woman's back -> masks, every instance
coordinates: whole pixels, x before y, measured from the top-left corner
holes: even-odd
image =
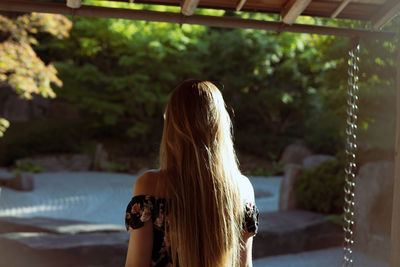
[[[163,267],[173,263],[170,254],[170,242],[165,234],[167,202],[164,190],[159,190],[164,187],[163,174],[159,171],[147,171],[136,180],[134,188],[134,196],[127,206],[125,220],[127,230],[131,232],[135,229],[139,229],[143,227],[146,222],[150,221],[152,225],[152,229],[148,229],[148,232],[152,231],[152,236],[149,232],[146,243],[152,239],[152,246],[150,266],[155,267]],[[239,180],[243,205],[244,231],[242,238],[244,243],[246,244],[245,249],[242,250],[241,255],[242,266],[248,266],[251,261],[251,237],[257,233],[258,227],[258,210],[254,201],[254,193],[253,188],[248,178],[240,175]]]
[[[237,266],[243,258],[243,243],[248,236],[242,233],[246,230],[245,215],[247,215],[245,201],[249,202],[254,208],[254,192],[247,178],[243,177],[239,170],[236,156],[233,147],[230,117],[226,110],[224,101],[220,92],[210,81],[190,80],[184,82],[175,88],[168,103],[164,116],[164,126],[160,149],[160,172],[147,172],[135,182],[134,196],[144,195],[166,199],[164,216],[166,220],[164,231],[170,250],[170,256],[174,266],[204,267],[227,266]],[[147,203],[133,203],[132,207],[143,206]],[[151,202],[146,206],[154,206]],[[148,216],[150,211],[145,212]],[[128,249],[128,260],[130,255]]]

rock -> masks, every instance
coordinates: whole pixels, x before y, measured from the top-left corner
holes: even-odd
[[[6,169],[4,168],[0,168],[0,179],[2,180],[6,180],[11,179],[16,176],[14,175],[16,174],[14,174],[10,172]]]
[[[33,94],[31,100],[22,99],[8,84],[4,83],[0,83],[0,117],[5,117],[11,122],[27,121],[31,119],[43,117],[47,113],[47,109],[49,105],[50,101],[48,98],[45,98],[40,95]]]
[[[5,102],[3,108],[3,113],[5,118],[11,122],[15,122],[28,121],[30,117],[29,112],[29,102],[26,100],[20,98],[16,95],[10,95]]]
[[[92,161],[90,157],[86,155],[76,154],[68,154],[66,155],[48,156],[17,160],[17,164],[22,164],[22,162],[28,160],[35,165],[39,165],[43,167],[43,171],[53,172],[62,171],[86,171],[91,169]]]
[[[117,266],[123,266],[125,260],[127,247],[129,240],[129,234],[124,230],[107,227],[104,228],[100,225],[81,222],[43,218],[0,218],[0,249],[1,253],[0,262],[0,266],[39,266],[43,267],[62,266],[102,266],[106,267]],[[60,231],[63,228],[70,228],[75,226],[83,230],[78,232]],[[7,232],[3,229],[10,230]]]
[[[308,169],[312,169],[317,166],[326,161],[331,160],[335,160],[335,157],[330,155],[313,155],[303,159],[303,167]]]
[[[292,144],[286,147],[283,153],[279,162],[280,163],[284,165],[291,163],[300,164],[302,164],[304,159],[312,154],[310,150],[308,149],[304,143],[304,142],[299,141],[297,142]]]
[[[129,241],[129,234],[124,230],[113,229],[99,225],[76,221],[33,217],[35,218],[0,218],[0,249],[2,257],[0,257],[0,266],[33,266],[50,267],[57,266],[101,266],[105,267],[112,266],[123,266]],[[273,255],[292,253],[336,246],[342,244],[343,234],[341,228],[325,220],[324,215],[306,211],[296,210],[289,211],[267,212],[260,214],[259,232],[254,239],[253,258],[260,258]],[[80,227],[83,231],[76,232],[60,231],[62,228]],[[88,229],[96,229],[89,232]]]
[[[296,253],[308,250],[313,250],[342,245],[343,241],[343,232],[340,226],[334,224],[326,220],[324,215],[307,211],[299,210],[288,210],[286,211],[266,212],[260,214],[259,231],[254,239],[253,258],[260,258],[275,255],[292,253]]]
[[[34,189],[34,179],[31,173],[21,173],[16,175],[13,178],[4,180],[0,180],[0,185],[16,190],[21,191],[33,191]]]
[[[32,217],[27,220],[25,218],[13,217],[0,217],[0,233],[21,232],[40,232],[58,234],[75,234],[93,232],[125,232],[125,226],[112,224],[108,224],[92,223],[84,221],[55,218],[39,217]]]
[[[384,225],[389,228],[391,224],[391,216],[392,194],[394,171],[394,166],[393,162],[381,161],[368,163],[361,167],[355,181],[355,239],[356,245],[369,252],[381,257],[389,259],[390,255],[390,249],[386,249],[390,246],[390,229],[379,229]]]
[[[104,144],[99,143],[96,145],[96,149],[94,157],[94,169],[97,170],[108,170],[109,164],[108,158],[108,154],[103,145]]]
[[[284,176],[281,183],[280,187],[279,200],[279,210],[283,210],[294,209],[296,208],[296,202],[294,188],[294,184],[296,180],[300,174],[302,169],[302,166],[298,164],[286,164],[285,167]]]

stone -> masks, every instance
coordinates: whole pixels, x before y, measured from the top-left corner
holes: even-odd
[[[5,180],[12,179],[16,175],[10,172],[6,169],[4,168],[0,168],[0,179]]]
[[[355,243],[368,253],[372,253],[376,256],[389,259],[390,255],[390,234],[390,229],[380,229],[376,225],[385,225],[389,228],[391,224],[392,193],[394,174],[394,166],[393,162],[383,161],[371,162],[366,164],[361,167],[355,181]],[[385,198],[382,202],[382,196]]]
[[[62,155],[50,156],[46,156],[24,159],[17,160],[17,164],[21,164],[24,161],[28,160],[35,165],[39,165],[43,167],[43,171],[51,172],[66,171],[86,171],[90,170],[92,165],[92,161],[90,157],[86,155],[78,154],[60,154]]]
[[[43,218],[0,218],[0,249],[2,257],[0,257],[0,266],[39,266],[44,267],[63,266],[123,266],[129,241],[129,235],[125,230],[78,221]],[[293,253],[330,247],[341,245],[343,240],[343,233],[340,227],[327,221],[322,214],[299,210],[291,210],[289,211],[265,212],[260,214],[259,230],[254,240],[253,255],[254,259],[275,255]],[[69,232],[60,229],[70,228],[79,227],[82,231]]]
[[[40,95],[33,94],[31,100],[22,99],[8,84],[0,83],[0,117],[5,117],[11,122],[18,122],[27,121],[31,119],[40,118],[46,115],[50,100]]]
[[[103,145],[104,144],[99,143],[96,145],[96,149],[94,157],[94,169],[97,170],[108,170],[109,164],[108,158],[109,158],[108,154]]]
[[[29,106],[29,102],[26,100],[22,99],[16,95],[10,95],[7,99],[3,105],[4,105],[3,110],[4,117],[11,122],[18,122],[27,121],[30,119]]]
[[[43,267],[62,266],[101,266],[108,267],[124,265],[129,238],[129,234],[125,230],[108,228],[103,229],[101,225],[70,221],[45,218],[0,218],[0,249],[1,253],[0,262],[0,266],[39,266]],[[59,231],[62,227],[71,227],[78,226],[84,231],[77,232]],[[86,229],[95,229],[90,232]]]
[[[279,210],[282,210],[295,209],[297,205],[296,206],[296,201],[294,189],[294,184],[297,179],[301,173],[302,167],[301,165],[297,164],[286,164],[285,167],[284,175],[280,186],[279,201]]]
[[[93,232],[117,232],[126,231],[125,226],[113,224],[90,223],[85,221],[56,218],[38,217],[32,217],[27,220],[23,218],[17,217],[0,217],[0,233],[21,232],[40,232],[58,234],[75,234]]]
[[[343,232],[340,226],[334,224],[326,220],[324,215],[312,212],[301,210],[285,210],[287,211],[266,212],[259,214],[259,230],[253,241],[253,258],[259,258],[276,255],[294,253],[310,250],[314,250],[331,247],[341,246],[343,242]]]
[[[16,174],[12,179],[2,180],[0,180],[0,185],[2,185],[9,188],[20,191],[33,191],[34,189],[34,180],[33,175],[29,173],[24,172],[22,173]]]
[[[300,164],[302,164],[304,159],[312,154],[310,150],[307,147],[302,141],[299,141],[292,144],[291,144],[285,148],[283,153],[279,162],[280,163],[284,165],[291,163]]]
[[[304,158],[303,161],[303,167],[307,169],[312,169],[316,167],[322,163],[329,160],[335,160],[335,158],[334,156],[328,155],[316,154],[318,155],[314,155]]]

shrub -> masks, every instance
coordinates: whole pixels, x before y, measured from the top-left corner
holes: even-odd
[[[31,157],[39,154],[60,153],[71,153],[78,152],[80,148],[80,144],[84,134],[82,131],[84,123],[75,121],[62,121],[43,119],[17,123],[18,122],[13,123],[0,141],[0,160],[5,165],[9,165],[13,164],[15,160],[22,158]]]
[[[24,172],[36,173],[43,172],[44,170],[43,166],[38,164],[33,163],[32,160],[28,159],[25,160],[17,162],[16,167],[12,172],[16,174],[18,174]]]
[[[344,181],[344,168],[345,162],[337,160],[330,160],[320,164],[320,165],[313,169],[307,170],[309,169],[304,170],[295,183],[295,194],[296,200],[300,208],[312,211],[324,213],[333,213],[338,214],[343,212],[343,199],[344,195],[343,191]]]
[[[129,168],[128,167],[126,164],[117,162],[108,162],[108,172],[124,172],[128,171]]]
[[[258,168],[247,171],[246,174],[254,176],[279,176],[283,175],[284,171],[284,168],[282,164],[275,162],[274,162],[271,167],[272,168],[267,169],[262,167],[258,167]]]

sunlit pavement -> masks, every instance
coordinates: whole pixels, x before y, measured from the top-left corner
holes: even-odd
[[[124,218],[126,205],[132,196],[134,182],[137,176],[124,174],[93,172],[59,172],[55,173],[43,173],[34,175],[36,189],[32,192],[21,192],[3,188],[0,192],[0,217],[42,217],[83,221],[106,224],[115,230],[124,228]],[[269,266],[282,267],[341,266],[342,248],[331,248],[322,250],[255,259],[253,263],[255,267]],[[278,210],[279,189],[282,177],[249,177],[255,190],[256,202],[261,212]],[[389,265],[362,255],[358,258],[359,266],[373,266],[384,267]]]
[[[2,188],[0,192],[0,217],[44,217],[68,219],[98,223],[114,224],[123,226],[126,206],[132,196],[134,182],[137,176],[125,174],[94,172],[58,172],[54,173],[43,173],[34,175],[35,190],[31,192],[23,192]],[[273,177],[275,178],[250,178],[254,186],[256,193],[256,201],[260,211],[273,211],[278,209],[278,195],[281,178]]]

